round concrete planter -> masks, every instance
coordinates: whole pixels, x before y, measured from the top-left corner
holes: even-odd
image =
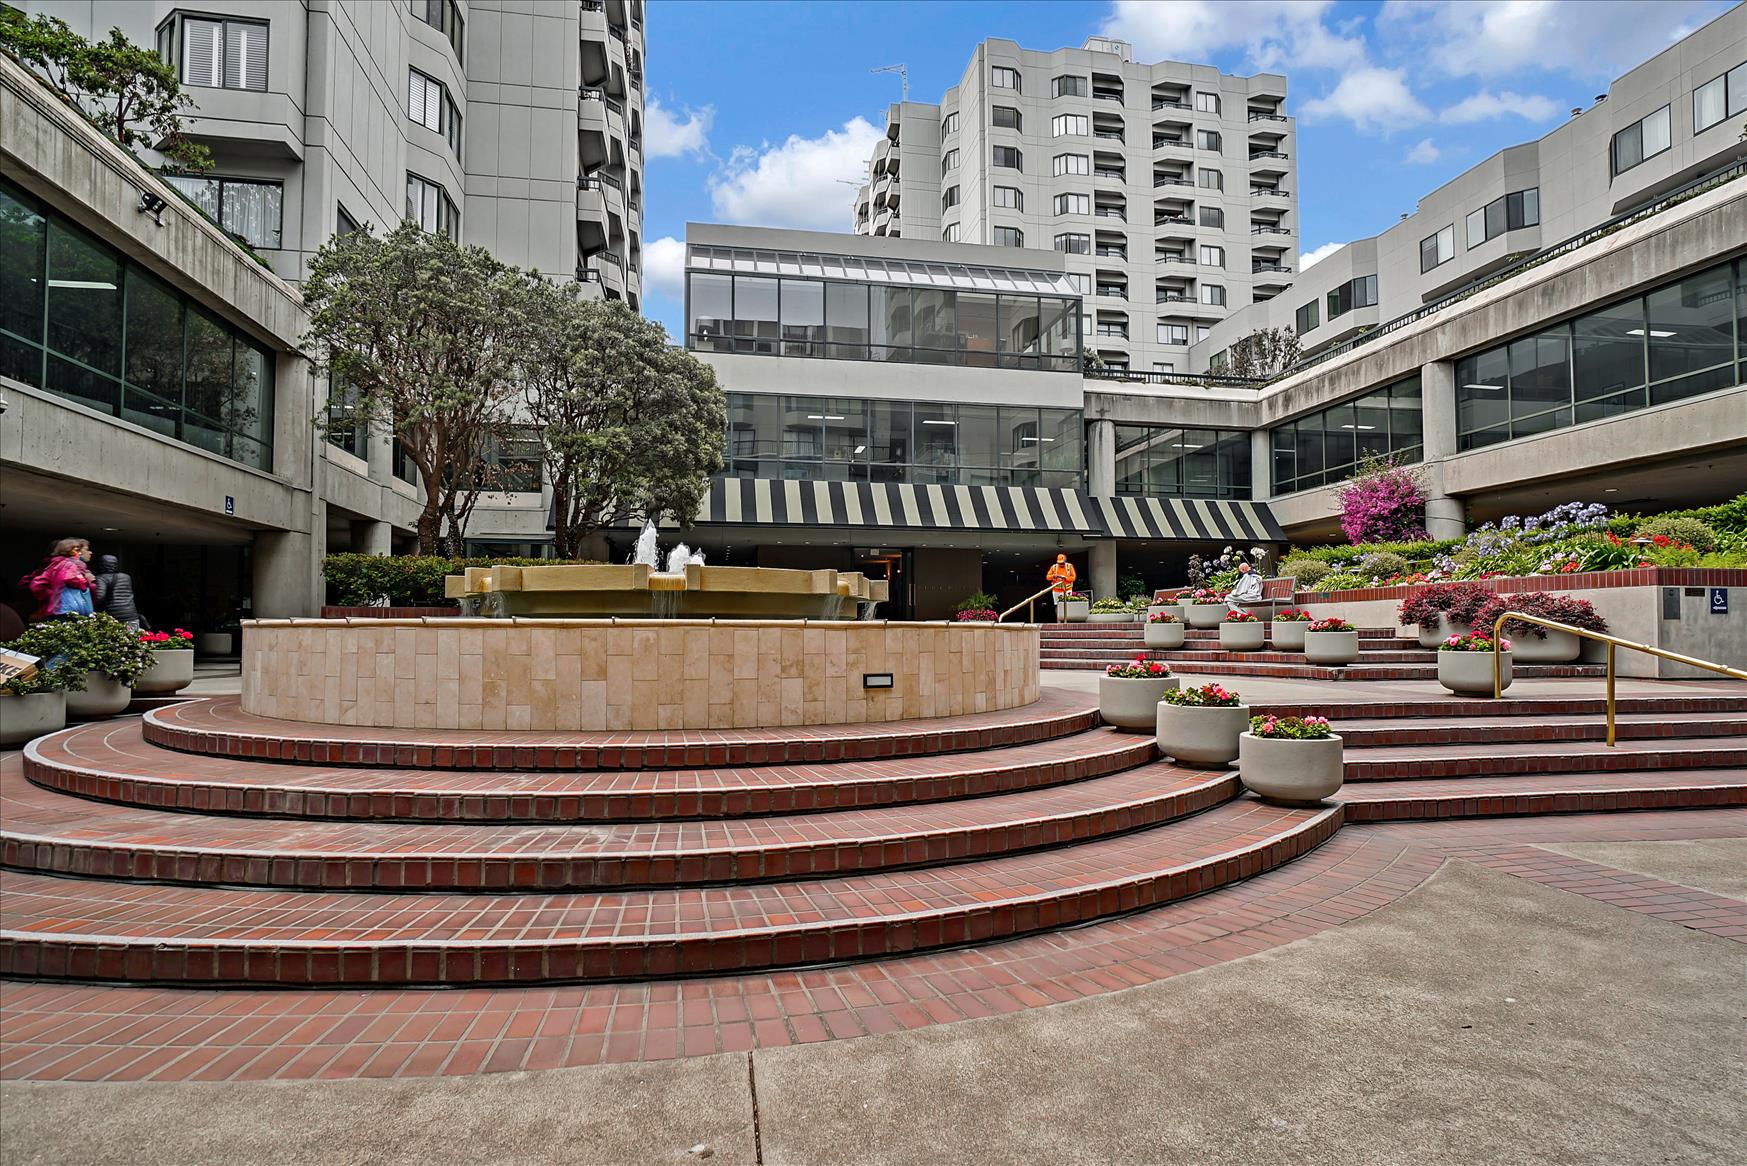
[[[1085,622],[1097,624],[1111,624],[1128,623],[1133,621],[1133,617],[1129,612],[1088,612]]]
[[[84,692],[70,691],[66,693],[66,716],[78,718],[100,718],[114,715],[126,710],[132,696],[132,687],[121,684],[105,674],[89,671],[85,677],[86,688]]]
[[[1238,652],[1262,650],[1266,643],[1266,625],[1258,619],[1254,622],[1222,622],[1219,626],[1219,641],[1222,650]]]
[[[195,649],[200,656],[228,656],[234,654],[234,633],[209,633],[197,633],[195,637]]]
[[[1172,603],[1170,604],[1152,604],[1147,609],[1147,617],[1157,614],[1168,614],[1176,616],[1180,621],[1184,615],[1179,605]]]
[[[1440,615],[1435,625],[1419,625],[1417,639],[1421,647],[1434,649],[1454,634],[1466,635],[1472,629],[1468,623],[1452,623],[1446,615]]]
[[[1145,624],[1144,640],[1147,647],[1153,649],[1176,649],[1182,647],[1185,641],[1185,628],[1182,622]]]
[[[1200,629],[1209,629],[1218,627],[1230,608],[1222,601],[1215,603],[1189,603],[1183,605],[1183,619],[1190,627]]]
[[[1313,806],[1336,793],[1343,783],[1343,744],[1339,736],[1310,740],[1258,737],[1246,730],[1239,737],[1238,767],[1242,784],[1265,801],[1285,806]]]
[[[1516,660],[1526,663],[1568,663],[1577,659],[1582,647],[1582,639],[1571,633],[1546,628],[1545,639],[1539,638],[1524,625],[1513,626],[1507,623],[1504,636],[1511,644],[1512,654]]]
[[[193,681],[195,652],[191,649],[156,651],[152,652],[153,664],[136,682],[132,690],[138,695],[166,695],[175,693],[188,686]]]
[[[1204,765],[1226,765],[1238,757],[1240,736],[1247,731],[1250,715],[1249,707],[1245,705],[1227,707],[1183,706],[1160,703],[1157,708],[1156,739],[1160,751],[1181,762]]]
[[[1086,622],[1089,614],[1090,600],[1075,600],[1069,599],[1062,605],[1066,622],[1073,623]]]
[[[62,729],[66,724],[66,693],[54,691],[20,696],[0,695],[0,745],[11,747],[24,744],[42,735]]]
[[[1180,681],[1174,676],[1131,678],[1103,676],[1099,682],[1100,714],[1105,723],[1130,731],[1143,732],[1155,729],[1161,700],[1165,692],[1177,689]]]
[[[1298,652],[1304,650],[1306,629],[1309,621],[1295,620],[1276,620],[1271,624],[1271,639],[1276,650]]]
[[[1309,663],[1321,665],[1346,665],[1357,660],[1359,653],[1359,638],[1357,630],[1349,631],[1306,631],[1304,638],[1304,652]]]
[[[1493,654],[1489,652],[1439,651],[1438,656],[1438,680],[1442,686],[1456,694],[1489,697],[1493,696]],[[1503,652],[1500,667],[1501,691],[1509,688],[1512,678],[1512,651]]]

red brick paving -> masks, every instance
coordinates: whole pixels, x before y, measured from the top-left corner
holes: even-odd
[[[1195,898],[1088,927],[955,950],[827,968],[630,984],[458,990],[283,990],[154,989],[44,983],[0,982],[0,1077],[39,1080],[287,1080],[362,1076],[426,1077],[647,1060],[802,1043],[915,1028],[1104,994],[1266,950],[1363,916],[1415,888],[1447,858],[1466,860],[1734,941],[1747,943],[1747,904],[1535,848],[1535,842],[1747,837],[1747,823],[1738,811],[1682,812],[1377,826],[1348,830],[1294,863]]]

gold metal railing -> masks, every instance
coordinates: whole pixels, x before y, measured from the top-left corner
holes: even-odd
[[[1606,644],[1606,690],[1607,746],[1616,747],[1616,722],[1615,649],[1622,648],[1638,651],[1660,658],[1741,680],[1747,681],[1747,671],[1665,650],[1543,618],[1514,612],[1506,612],[1497,619],[1493,627],[1493,653],[1494,700],[1502,697],[1502,675],[1501,632],[1505,623],[1525,623],[1548,629],[1567,632],[1581,638]]]
[[[1037,622],[1034,617],[1034,605],[1036,600],[1051,593],[1054,589],[1054,585],[1048,585],[1000,614],[997,622],[1001,622],[1022,608],[1027,610],[1027,623],[1033,623]]]

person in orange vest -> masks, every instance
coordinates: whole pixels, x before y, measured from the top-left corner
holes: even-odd
[[[1064,605],[1068,597],[1073,591],[1077,578],[1077,571],[1064,554],[1058,554],[1056,561],[1049,569],[1046,575],[1046,581],[1051,585],[1056,613],[1056,621],[1061,622],[1064,616]]]

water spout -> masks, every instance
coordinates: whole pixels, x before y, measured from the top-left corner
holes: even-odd
[[[680,543],[669,552],[667,559],[667,572],[673,574],[682,574],[688,565],[704,565],[704,554],[700,551],[692,551],[685,543]]]
[[[653,570],[658,568],[658,557],[657,532],[655,524],[647,520],[637,540],[631,562],[648,566]]]

